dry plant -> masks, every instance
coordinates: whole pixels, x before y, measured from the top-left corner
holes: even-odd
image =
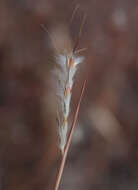
[[[70,52],[65,51],[65,52],[66,53],[57,55],[57,63],[59,67],[56,68],[55,71],[58,83],[57,93],[58,107],[57,115],[58,127],[59,136],[60,140],[59,147],[61,151],[62,155],[62,157],[57,176],[56,181],[54,188],[54,190],[58,190],[66,160],[68,151],[69,149],[73,133],[77,119],[80,106],[86,83],[86,80],[84,81],[81,92],[80,96],[75,113],[70,131],[68,132],[69,127],[68,126],[68,120],[70,109],[70,104],[72,92],[72,89],[74,81],[74,77],[79,63],[83,62],[84,58],[76,55],[83,50],[76,50],[76,49],[78,45],[81,34],[83,23],[84,25],[85,18],[84,16],[78,37],[74,46]]]
[[[72,124],[72,125],[69,132],[69,129],[68,122],[70,110],[70,105],[72,93],[72,89],[74,82],[74,77],[78,67],[78,64],[83,62],[84,58],[82,56],[78,56],[79,53],[85,49],[81,49],[77,50],[78,45],[81,34],[82,28],[85,20],[85,16],[83,18],[79,33],[73,48],[72,48],[68,52],[68,48],[65,49],[64,52],[60,53],[59,52],[56,45],[56,38],[59,43],[60,43],[58,37],[55,37],[48,32],[46,28],[42,25],[43,29],[48,33],[53,43],[55,49],[56,59],[56,66],[53,72],[53,74],[56,78],[55,82],[57,82],[56,86],[57,108],[57,113],[58,133],[60,142],[59,143],[59,148],[61,152],[62,157],[58,172],[56,179],[56,184],[55,182],[54,190],[58,190],[66,160],[67,155],[70,145],[73,133],[77,119],[80,106],[86,83],[86,79],[84,82],[82,86],[80,97],[77,105]],[[73,18],[76,11],[78,7],[76,7],[72,15],[71,20],[71,22]]]

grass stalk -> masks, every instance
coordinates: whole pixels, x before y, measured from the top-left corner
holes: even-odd
[[[65,146],[64,153],[63,151],[62,157],[59,168],[56,179],[56,182],[54,186],[54,190],[58,190],[59,188],[60,183],[63,172],[65,165],[66,160],[68,152],[71,142],[71,141],[73,134],[76,123],[77,120],[80,107],[80,106],[84,92],[86,84],[86,80],[85,80],[82,86],[81,92],[80,95],[76,109],[73,120],[71,128],[68,135],[67,142]]]

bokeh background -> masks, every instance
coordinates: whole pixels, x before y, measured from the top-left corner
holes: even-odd
[[[63,176],[60,189],[73,190],[79,189],[80,190],[134,190],[138,188],[138,83],[138,0],[84,0],[8,0],[0,0],[0,190],[48,190],[53,189],[54,182],[61,157],[58,148],[58,139],[56,117],[56,106],[54,80],[52,72],[56,66],[55,59],[55,47],[60,53],[73,46],[78,35],[83,16],[87,14],[78,48],[86,48],[86,51],[80,52],[85,58],[84,63],[80,65],[73,90],[72,109],[70,116],[71,121],[74,113],[83,80],[87,77],[87,84],[78,119]],[[72,13],[76,6],[79,7],[72,21],[71,22]],[[48,32],[42,29],[41,24],[45,25]]]

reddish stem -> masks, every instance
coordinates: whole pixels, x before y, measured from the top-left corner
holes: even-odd
[[[65,147],[64,152],[62,155],[62,157],[58,172],[55,185],[54,188],[54,190],[58,190],[60,183],[64,168],[68,152],[71,142],[72,136],[73,136],[73,132],[75,127],[78,116],[80,106],[84,92],[86,84],[86,80],[85,80],[82,86],[81,92],[77,106],[74,116],[71,128],[68,135],[67,142]]]

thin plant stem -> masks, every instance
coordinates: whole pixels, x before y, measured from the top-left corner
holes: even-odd
[[[63,152],[62,157],[58,172],[55,185],[54,188],[54,190],[58,190],[59,188],[60,183],[63,172],[65,165],[66,160],[68,152],[71,142],[71,141],[73,134],[76,123],[77,120],[80,107],[80,106],[84,92],[86,84],[86,80],[85,80],[82,86],[81,92],[77,106],[74,116],[71,128],[68,135],[67,142],[65,146],[64,153]]]

